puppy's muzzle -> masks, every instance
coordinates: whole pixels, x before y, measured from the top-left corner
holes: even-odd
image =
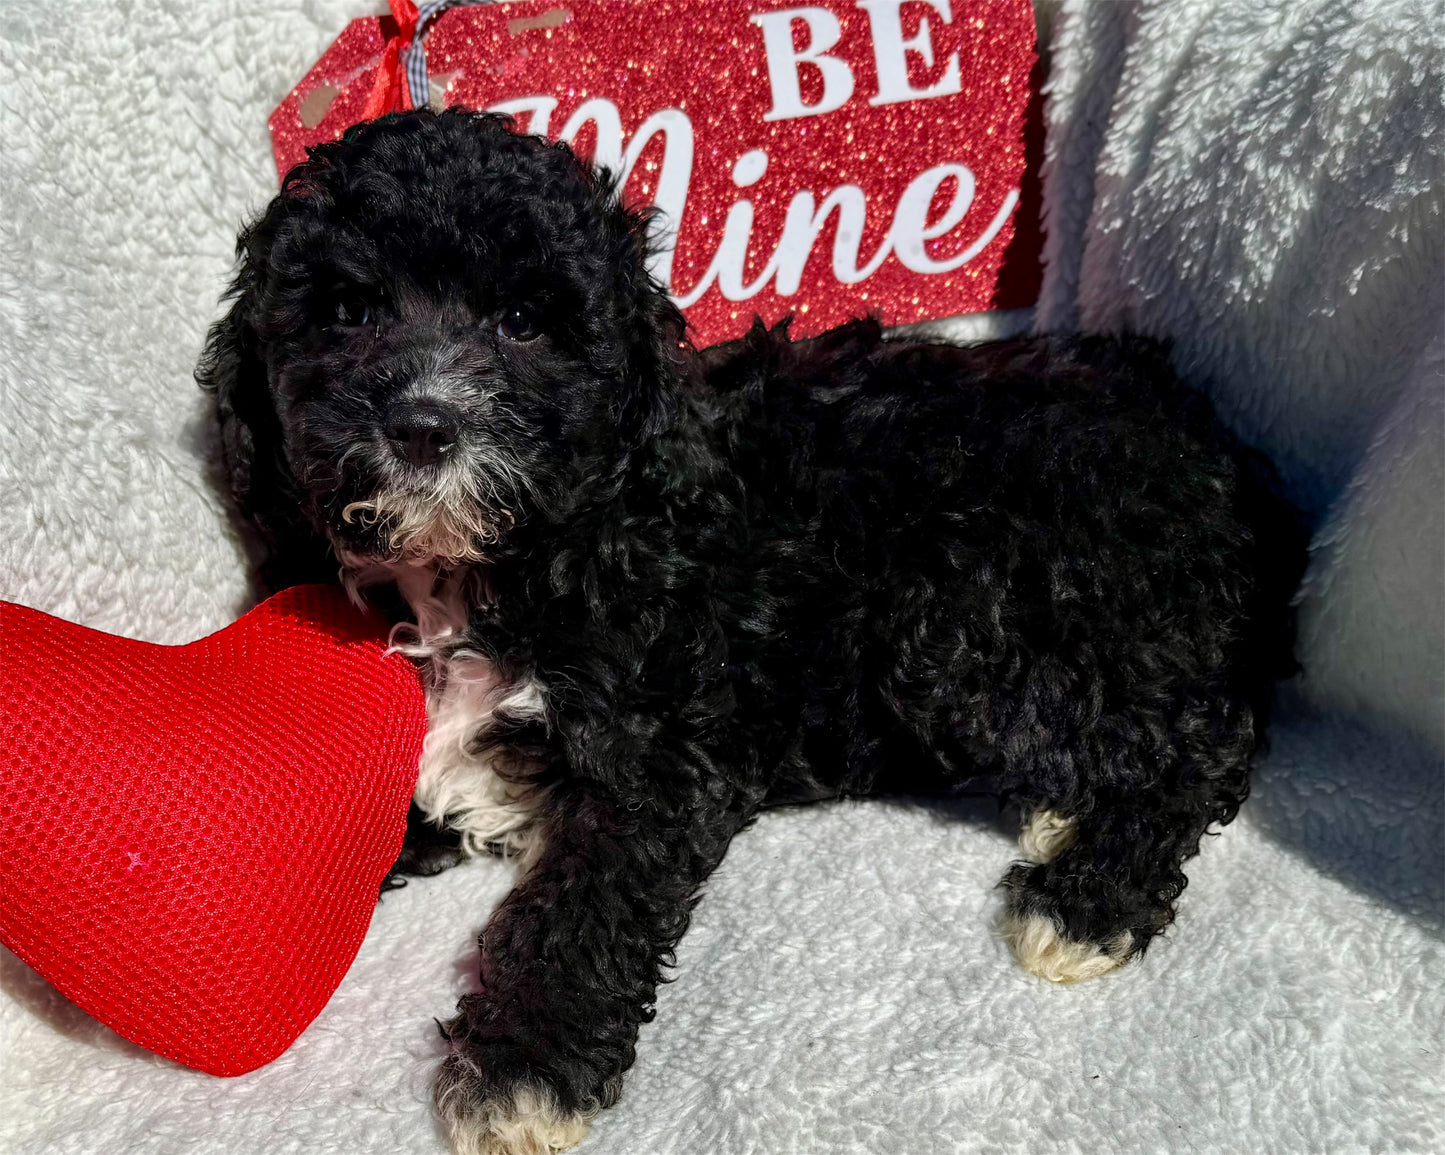
[[[393,451],[402,459],[418,469],[436,465],[456,445],[461,429],[460,415],[451,407],[438,402],[402,400],[392,404],[385,413],[383,431]]]

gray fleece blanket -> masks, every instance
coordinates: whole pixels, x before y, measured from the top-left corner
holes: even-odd
[[[1250,804],[1193,864],[1177,924],[1138,967],[1074,987],[1052,987],[1018,970],[997,933],[998,879],[1014,855],[1013,835],[986,806],[852,802],[769,814],[738,839],[699,908],[619,1106],[602,1117],[582,1149],[594,1155],[1023,1152],[1424,1152],[1445,1150],[1445,952],[1442,948],[1442,352],[1441,79],[1438,7],[1425,3],[1202,2],[1040,6],[1052,66],[1046,182],[1047,276],[1036,320],[1041,328],[1139,329],[1173,338],[1180,370],[1212,389],[1228,419],[1277,457],[1292,492],[1320,527],[1304,605],[1307,678],[1293,687]],[[0,596],[104,629],[171,643],[223,626],[251,604],[247,554],[218,497],[205,407],[189,374],[227,275],[236,226],[275,189],[264,118],[364,0],[172,0],[117,5],[67,2],[0,8]],[[75,1009],[10,954],[0,952],[0,1152],[17,1155],[442,1152],[426,1089],[441,1050],[433,1023],[469,985],[476,933],[512,881],[507,865],[482,860],[388,896],[341,990],[292,1050],[268,1067],[232,1081],[196,1074],[136,1049]]]

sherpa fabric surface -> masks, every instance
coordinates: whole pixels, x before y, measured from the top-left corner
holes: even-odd
[[[1441,642],[1429,633],[1438,497],[1439,354],[1420,338],[1423,308],[1439,288],[1439,50],[1420,5],[1233,2],[1054,9],[1050,272],[1040,319],[1051,326],[1132,322],[1172,335],[1246,431],[1265,435],[1325,527],[1310,593],[1320,637],[1348,636],[1279,726],[1250,804],[1192,866],[1178,922],[1142,965],[1078,987],[1051,987],[1018,970],[993,928],[1013,840],[986,806],[851,802],[770,814],[738,839],[699,907],[623,1095],[580,1150],[598,1155],[1024,1152],[1427,1152],[1445,1149],[1445,955],[1441,943],[1440,751],[1411,701],[1376,691],[1392,664],[1429,677]],[[205,406],[189,374],[229,270],[236,226],[275,190],[264,118],[362,4],[355,0],[161,0],[145,6],[66,3],[0,6],[0,598],[153,641],[185,641],[228,623],[252,603],[247,559],[216,494]],[[426,1086],[441,1050],[433,1023],[469,985],[476,933],[511,882],[508,867],[484,860],[389,895],[339,993],[293,1048],[273,1065],[233,1081],[188,1072],[130,1046],[79,1012],[12,956],[0,952],[0,1151],[10,1155],[441,1153]],[[1294,281],[1259,280],[1247,253],[1232,277],[1171,266],[1174,210],[1196,235],[1263,228],[1284,244],[1283,205],[1299,208]],[[1360,125],[1358,151],[1230,114],[1251,76],[1311,125]],[[1345,265],[1359,269],[1389,329],[1388,347],[1354,348],[1368,328],[1346,326]],[[1189,202],[1188,160],[1207,142],[1249,179]],[[1282,186],[1290,147],[1344,158],[1309,187]],[[1351,353],[1320,387],[1295,324]],[[1363,221],[1348,262],[1329,246],[1327,203]],[[1435,163],[1435,184],[1406,205],[1388,198],[1416,169]],[[1383,588],[1393,612],[1360,617]],[[1127,313],[1098,315],[1117,288]],[[1383,267],[1405,286],[1369,288]],[[1174,290],[1194,311],[1157,306]]]

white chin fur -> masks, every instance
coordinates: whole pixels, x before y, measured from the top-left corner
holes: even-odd
[[[342,511],[343,521],[378,527],[389,557],[401,560],[429,561],[442,558],[451,564],[484,562],[486,549],[496,544],[502,532],[511,526],[511,514],[505,510],[492,510],[468,497],[449,501],[443,494],[405,490],[381,491],[369,499],[350,503]]]

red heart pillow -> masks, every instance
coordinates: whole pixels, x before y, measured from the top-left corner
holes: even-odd
[[[366,932],[384,875],[399,851],[426,723],[424,695],[409,661],[385,652],[385,624],[351,606],[339,590],[310,585],[280,593],[219,633],[181,647],[160,646],[106,635],[23,607],[0,602],[0,863],[0,940],[82,1008],[140,1046],[215,1075],[239,1075],[278,1057],[318,1014],[348,969]]]

